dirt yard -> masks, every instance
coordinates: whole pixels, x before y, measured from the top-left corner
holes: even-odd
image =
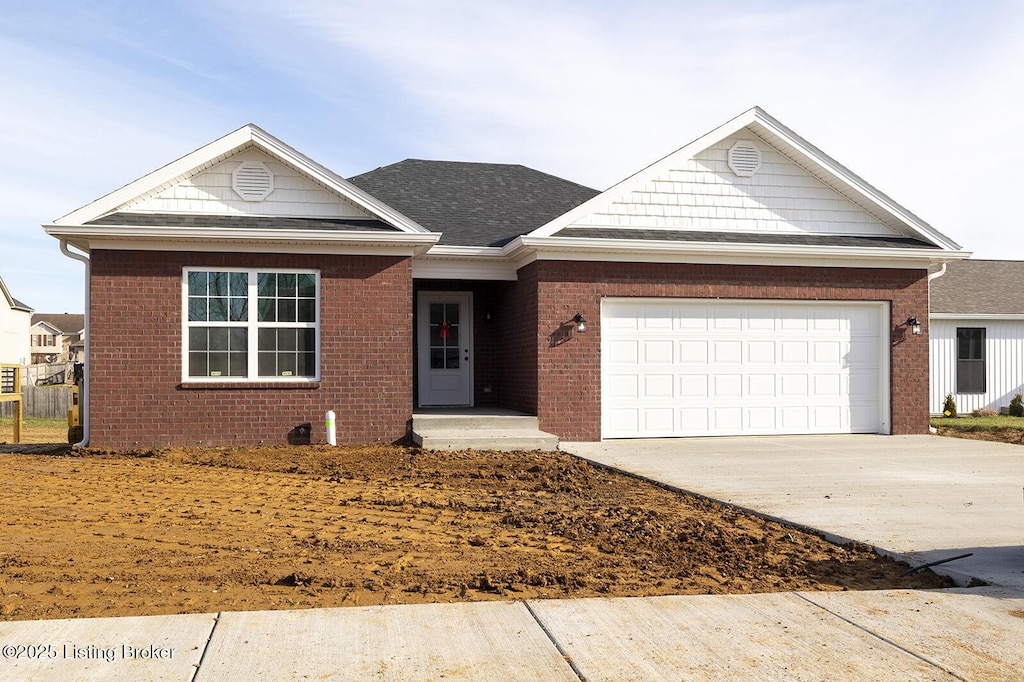
[[[412,448],[306,446],[252,449],[188,449],[124,455],[75,450],[63,455],[0,454],[4,493],[0,498],[3,540],[0,550],[0,619],[10,620],[497,599],[931,587],[949,584],[928,571],[901,578],[906,566],[878,557],[863,547],[836,547],[815,536],[599,469],[560,453],[422,452]]]

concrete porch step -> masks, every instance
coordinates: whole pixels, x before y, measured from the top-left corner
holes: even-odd
[[[557,450],[558,436],[539,430],[538,417],[505,410],[481,410],[470,413],[454,413],[447,411],[434,411],[414,414],[412,428],[413,441],[425,449],[443,450],[486,449],[503,451],[524,450],[539,450],[552,451]]]

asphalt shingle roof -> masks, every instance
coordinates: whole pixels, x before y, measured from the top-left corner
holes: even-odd
[[[432,231],[444,233],[439,244],[465,246],[503,246],[516,237],[528,233],[597,195],[598,191],[521,165],[436,161],[410,159],[352,177],[348,181]]]
[[[361,231],[385,231],[396,232],[395,228],[381,221],[372,219],[294,218],[240,215],[189,214],[178,214],[115,212],[87,223],[93,225],[171,226],[192,227],[216,227],[236,229],[288,229],[311,230]]]
[[[949,261],[945,275],[930,281],[930,313],[977,314],[1001,314],[1024,315],[1024,261],[980,260]]]
[[[85,318],[84,314],[74,314],[64,313],[60,314],[36,313],[31,316],[31,324],[35,324],[41,322],[46,322],[63,333],[68,334],[76,333],[82,331],[85,325]]]

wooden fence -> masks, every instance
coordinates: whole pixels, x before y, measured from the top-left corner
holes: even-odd
[[[71,408],[72,390],[70,386],[22,386],[22,413],[24,418],[40,418],[67,419],[67,411]],[[0,417],[13,417],[13,404],[8,402],[0,402]]]

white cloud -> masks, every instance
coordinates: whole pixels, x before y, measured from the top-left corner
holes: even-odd
[[[1020,223],[1012,208],[1018,160],[1024,151],[1019,121],[1024,90],[1018,86],[1024,67],[1024,8],[1017,2],[936,3],[931,0],[668,2],[542,2],[330,0],[210,0],[202,4],[137,6],[65,3],[6,16],[0,31],[0,59],[17,67],[1,71],[0,152],[7,161],[0,169],[0,239],[24,249],[26,264],[4,280],[30,304],[38,276],[22,275],[42,261],[59,276],[80,277],[80,265],[58,255],[55,242],[36,227],[96,198],[251,120],[344,175],[411,156],[520,163],[603,189],[757,104],[931,224],[985,257],[1024,257],[1024,240],[1006,238]],[[58,295],[42,293],[39,309],[60,309]]]

